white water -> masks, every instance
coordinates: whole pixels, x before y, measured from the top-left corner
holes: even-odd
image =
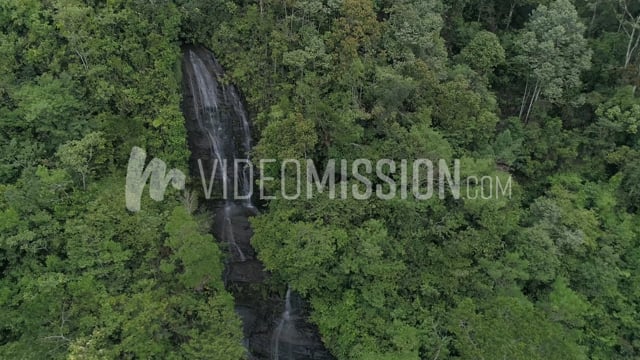
[[[191,93],[194,94],[194,103],[196,107],[196,117],[200,128],[205,131],[208,137],[212,153],[218,161],[218,164],[223,164],[222,160],[227,158],[224,150],[223,141],[221,137],[225,135],[225,131],[219,118],[219,107],[218,82],[213,77],[202,60],[193,51],[189,51],[189,59],[194,71],[196,85],[190,80]],[[229,181],[227,171],[221,165],[220,172],[224,186],[228,189]]]
[[[292,308],[291,307],[291,291],[290,287],[288,287],[285,298],[285,307],[273,336],[273,360],[280,360],[280,342],[287,338],[287,333],[291,326],[290,322],[292,318],[291,315]],[[287,357],[290,358],[291,356]]]
[[[247,159],[251,148],[251,136],[248,116],[236,89],[231,85],[223,85],[220,79],[223,75],[222,69],[217,63],[213,56],[202,56],[190,49],[187,54],[188,61],[193,73],[188,82],[193,98],[194,110],[199,128],[207,137],[211,154],[211,159],[217,160],[218,166],[215,176],[219,176],[223,188],[224,208],[216,214],[221,218],[217,219],[222,229],[221,235],[228,244],[237,260],[242,262],[246,261],[246,256],[237,242],[234,232],[234,216],[239,216],[236,212],[238,205],[253,214],[257,213],[257,209],[252,203],[250,198],[236,201],[233,197],[236,182],[241,195],[249,194],[252,189],[249,173],[252,169],[248,167],[242,167],[236,171],[229,171],[233,166],[234,159]]]
[[[223,211],[224,216],[223,225],[223,232],[225,237],[230,245],[237,251],[240,261],[242,262],[246,261],[246,256],[238,245],[235,239],[235,236],[233,228],[232,217],[232,213],[231,213],[233,204],[226,204]]]

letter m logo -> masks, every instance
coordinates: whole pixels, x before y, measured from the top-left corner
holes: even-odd
[[[185,186],[185,177],[184,173],[177,169],[171,169],[165,176],[166,170],[166,166],[165,162],[157,158],[152,159],[145,170],[144,165],[146,158],[146,154],[144,150],[137,147],[133,147],[131,152],[127,170],[125,191],[126,207],[129,211],[136,212],[140,211],[140,206],[142,194],[147,180],[151,176],[149,189],[150,197],[156,201],[163,201],[165,191],[170,181],[175,189],[182,190]]]

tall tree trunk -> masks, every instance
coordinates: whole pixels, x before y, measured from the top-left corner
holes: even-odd
[[[626,1],[623,1],[622,4],[624,12],[621,17],[619,30],[623,30],[627,35],[629,37],[629,41],[628,41],[624,67],[627,68],[631,61],[640,43],[640,15],[634,16],[629,10]],[[632,28],[628,31],[625,26],[626,18],[629,17],[628,23]]]
[[[598,7],[599,1],[596,1],[594,5],[593,12],[590,23],[588,31],[590,34],[593,28],[597,13],[597,9]]]
[[[637,49],[640,43],[640,33],[638,32],[638,28],[640,25],[640,16],[639,16],[629,37],[629,41],[627,46],[627,50],[625,58],[625,63],[624,67],[627,68],[633,57],[633,56]]]
[[[540,82],[541,81],[537,80],[531,99],[528,108],[524,121],[525,124],[527,124],[529,120],[529,117],[531,113],[531,111],[534,105],[537,101],[539,97],[540,92],[541,92]]]
[[[515,7],[515,2],[514,0],[511,4],[510,9],[507,20],[506,29],[504,30],[509,30],[513,15],[513,14]]]
[[[525,106],[527,97],[528,97],[529,87],[529,78],[527,78],[526,87],[525,85],[525,90],[521,103],[520,111],[519,112],[519,117],[522,121],[522,118],[524,111]]]

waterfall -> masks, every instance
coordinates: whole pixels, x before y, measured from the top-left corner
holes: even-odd
[[[292,318],[291,297],[291,290],[289,286],[286,291],[284,312],[282,314],[277,327],[274,332],[273,341],[273,348],[272,352],[273,356],[273,360],[280,360],[280,351],[281,353],[280,345],[281,341],[286,339],[289,331],[293,330],[291,322]],[[292,356],[290,347],[288,347],[287,355],[287,359],[293,358]]]
[[[287,321],[290,320],[291,314],[291,290],[288,286],[285,298],[285,310],[283,314],[283,319]]]
[[[222,185],[224,202],[223,208],[215,214],[220,218],[216,220],[222,229],[219,233],[228,244],[238,261],[242,262],[246,261],[247,257],[237,242],[234,232],[234,216],[238,216],[238,206],[243,207],[251,213],[256,213],[257,211],[250,198],[236,201],[233,197],[237,185],[241,196],[250,194],[252,189],[251,178],[249,172],[253,170],[247,165],[236,171],[233,161],[237,159],[246,160],[251,149],[251,135],[248,117],[238,93],[233,85],[224,84],[220,80],[224,73],[222,69],[213,56],[202,56],[192,50],[188,50],[186,56],[191,75],[188,82],[198,127],[207,138],[211,159],[217,162],[215,177],[219,179]]]
[[[201,46],[186,46],[183,58],[183,108],[189,140],[192,170],[203,172],[212,170],[206,177],[209,183],[216,186],[205,190],[206,197],[210,193],[214,195],[206,206],[215,213],[213,233],[218,241],[227,244],[230,255],[225,264],[225,284],[234,297],[236,314],[242,319],[244,339],[243,344],[248,352],[248,359],[263,360],[269,359],[286,360],[302,359],[333,360],[332,356],[324,347],[316,328],[304,320],[308,315],[301,301],[291,289],[287,289],[284,299],[277,299],[270,286],[264,283],[268,275],[250,243],[252,232],[249,217],[259,212],[251,201],[253,169],[249,166],[236,167],[236,160],[246,160],[251,151],[252,142],[250,121],[239,92],[235,87],[223,80],[224,72],[212,53]],[[236,185],[240,196],[235,196]],[[218,197],[219,190],[223,195]]]
[[[233,85],[223,84],[221,80],[224,72],[213,56],[202,56],[189,49],[187,57],[193,76],[189,77],[189,86],[193,99],[194,112],[199,127],[207,136],[212,157],[218,162],[218,172],[222,182],[228,191],[232,191],[234,184],[238,184],[242,196],[251,193],[252,187],[248,174],[250,167],[245,167],[236,173],[229,171],[235,159],[246,160],[251,149],[251,134],[248,116],[237,91]],[[242,201],[243,206],[254,208],[250,198]],[[228,192],[225,197],[228,201],[234,201]],[[221,165],[226,163],[226,167]]]
[[[225,127],[226,123],[224,121],[220,111],[218,90],[219,86],[218,82],[209,72],[202,59],[196,55],[193,51],[189,51],[188,56],[190,63],[193,67],[194,77],[190,79],[189,83],[194,100],[196,118],[201,129],[207,134],[211,151],[218,163],[223,184],[228,190],[229,182],[227,171],[222,164],[226,163],[226,156],[223,136],[230,133]]]
[[[230,245],[234,248],[238,255],[241,262],[247,261],[245,255],[235,240],[235,236],[233,228],[232,217],[231,213],[233,205],[228,203],[224,205],[223,212],[224,216],[223,221],[223,232],[224,236]]]

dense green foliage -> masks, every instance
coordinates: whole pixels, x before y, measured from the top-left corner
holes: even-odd
[[[233,300],[222,284],[222,255],[204,223],[188,213],[175,192],[162,205],[145,198],[143,211],[133,214],[126,211],[123,193],[126,163],[132,146],[144,146],[150,154],[184,170],[188,154],[183,117],[180,110],[180,26],[182,18],[176,5],[148,6],[140,2],[110,1],[106,4],[89,5],[80,1],[9,1],[0,3],[0,73],[0,279],[0,359],[206,358],[242,359],[240,322],[233,310]]]
[[[487,201],[464,199],[337,201],[322,196],[295,201],[275,200],[268,203],[268,212],[255,220],[254,244],[268,269],[311,301],[313,316],[328,346],[339,359],[423,359],[446,358],[477,359],[623,359],[640,357],[637,281],[639,236],[638,113],[640,102],[635,90],[640,78],[638,48],[625,64],[627,45],[637,42],[640,5],[629,1],[626,6],[599,1],[422,1],[271,1],[227,7],[228,16],[211,35],[211,45],[247,96],[262,134],[255,153],[256,158],[310,157],[319,161],[329,158],[463,158],[462,170],[468,175],[515,176],[513,198]]]
[[[313,320],[330,350],[338,359],[631,359],[640,357],[640,105],[640,4],[636,1],[570,0],[361,0],[153,1],[7,0],[0,3],[0,319],[0,358],[242,358],[240,325],[221,282],[221,255],[200,219],[189,214],[176,196],[160,204],[146,199],[141,213],[131,214],[124,211],[124,171],[130,146],[137,145],[177,167],[185,167],[188,154],[179,102],[179,45],[200,42],[211,48],[245,95],[259,138],[253,158],[313,158],[318,164],[329,158],[462,159],[462,176],[513,177],[513,197],[489,200],[455,199],[333,200],[321,194],[311,199],[269,201],[263,214],[253,219],[255,248],[277,282],[287,283],[310,302]]]

